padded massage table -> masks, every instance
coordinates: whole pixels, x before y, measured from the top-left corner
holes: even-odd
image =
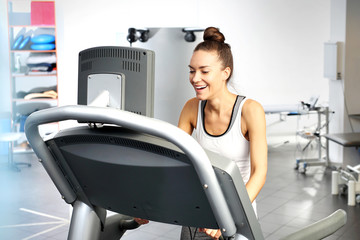
[[[347,165],[345,169],[340,169],[332,172],[332,194],[335,195],[339,194],[339,189],[343,192],[348,191],[348,206],[354,206],[358,203],[360,203],[360,163],[359,165],[353,166]],[[356,147],[356,148],[360,147],[360,133],[337,133],[333,134],[322,135],[327,139],[343,146],[344,147]]]

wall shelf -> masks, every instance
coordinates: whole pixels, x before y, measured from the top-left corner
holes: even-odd
[[[58,77],[57,72],[56,28],[56,23],[50,25],[48,20],[55,18],[55,1],[43,1],[25,0],[21,1],[13,0],[7,0],[9,50],[10,74],[10,85],[12,109],[12,122],[12,131],[17,132],[23,132],[24,117],[25,118],[34,111],[45,108],[58,106],[58,98],[38,98],[30,99],[18,98],[31,93],[40,93],[45,92],[47,88],[55,91],[57,96]],[[25,145],[18,142],[18,146],[14,146],[15,152],[29,152],[29,150],[20,146]],[[48,128],[44,127],[44,135],[48,134],[54,131],[58,130],[58,125]],[[55,48],[50,50],[35,50],[31,48],[49,49],[43,47],[47,44],[55,45]],[[38,8],[43,4],[50,4],[50,7],[45,9],[42,13],[42,7]],[[49,41],[44,40],[44,35],[51,36]],[[35,37],[41,37],[42,41],[35,41]],[[31,46],[36,43],[39,46]]]

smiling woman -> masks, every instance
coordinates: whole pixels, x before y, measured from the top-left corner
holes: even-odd
[[[226,87],[226,83],[231,73],[231,69],[228,67],[224,68],[219,60],[216,52],[208,52],[203,50],[199,50],[194,52],[190,65],[190,82],[193,86],[196,92],[197,99],[204,100],[213,95],[217,94],[224,89],[222,88]]]
[[[267,169],[267,152],[265,115],[262,106],[257,102],[251,99],[236,95],[230,92],[227,87],[227,83],[232,76],[233,66],[233,60],[230,45],[225,42],[225,37],[217,28],[209,27],[204,31],[204,41],[198,44],[194,51],[189,64],[189,80],[195,91],[196,97],[189,100],[185,105],[181,113],[178,126],[190,135],[194,133],[195,138],[203,148],[215,152],[232,160],[236,163],[242,175],[250,199],[256,213],[256,207],[255,198],[259,193],[265,182]],[[181,240],[190,239],[218,239],[221,235],[221,231],[217,229],[201,229],[182,227]]]

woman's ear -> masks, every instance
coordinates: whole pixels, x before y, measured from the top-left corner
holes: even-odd
[[[229,77],[231,73],[231,71],[230,67],[226,67],[223,71],[223,80],[227,80]]]

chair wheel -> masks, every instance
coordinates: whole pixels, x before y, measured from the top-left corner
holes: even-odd
[[[346,194],[348,187],[348,186],[344,184],[339,187],[340,194],[344,194],[342,195]]]
[[[355,199],[356,203],[360,203],[360,194],[357,194]]]
[[[307,164],[305,161],[303,164],[303,168],[298,171],[302,174],[306,174]]]
[[[299,161],[300,160],[296,159],[296,163],[294,169],[294,170],[298,170],[299,168]]]

